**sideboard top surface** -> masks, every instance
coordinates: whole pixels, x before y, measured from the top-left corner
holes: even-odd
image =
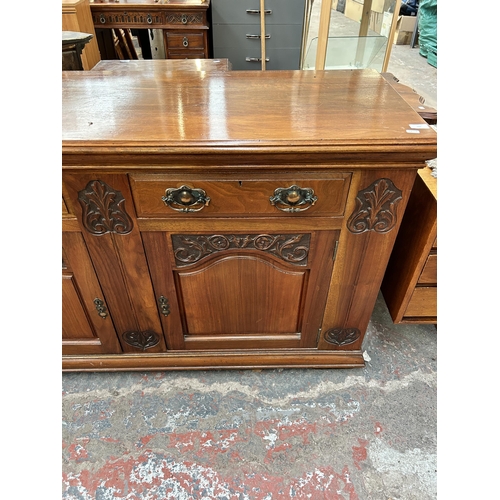
[[[82,148],[107,149],[134,148],[149,151],[189,148],[189,151],[218,150],[286,151],[335,152],[352,148],[356,151],[404,152],[409,161],[436,158],[436,134],[425,122],[376,71],[368,70],[342,71],[239,71],[221,73],[189,72],[165,72],[154,76],[137,72],[111,74],[107,72],[63,72],[62,91],[62,127],[63,153]]]

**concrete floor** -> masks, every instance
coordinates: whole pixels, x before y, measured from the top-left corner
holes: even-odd
[[[262,500],[300,498],[335,500],[426,500],[435,499],[437,470],[436,435],[437,332],[433,325],[394,325],[380,295],[363,344],[367,362],[363,369],[298,369],[141,373],[65,373],[62,378],[63,454],[63,499],[70,500],[147,500],[174,499]]]
[[[432,325],[394,325],[380,294],[363,345],[367,362],[363,369],[315,370],[282,369],[269,370],[103,373],[72,373],[62,375],[63,458],[62,498],[66,500],[159,500],[164,499],[187,500],[269,500],[297,498],[336,500],[428,500],[437,498],[437,329]],[[388,70],[424,97],[428,105],[437,108],[436,70],[410,46],[394,46]]]

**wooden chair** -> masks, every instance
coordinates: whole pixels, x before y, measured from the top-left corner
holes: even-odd
[[[129,29],[113,29],[113,38],[115,49],[118,59],[125,60],[138,60],[138,56],[134,46],[132,37]]]

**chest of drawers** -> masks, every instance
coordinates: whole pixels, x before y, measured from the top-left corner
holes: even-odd
[[[262,54],[261,45],[261,31],[260,4],[259,0],[212,0],[212,36],[214,57],[229,58],[234,70],[260,70]],[[266,69],[275,70],[290,70],[299,69],[300,58],[305,12],[305,0],[266,0],[264,20],[265,24],[265,47]]]
[[[418,172],[408,205],[386,272],[381,288],[392,318],[395,323],[426,323],[437,324],[437,179],[431,175],[431,168],[425,168]]]
[[[180,369],[297,366],[308,367],[354,367],[363,365],[362,342],[417,171],[437,152],[435,131],[422,128],[418,134],[407,134],[408,123],[425,123],[375,71],[197,72],[63,72],[63,369],[72,370]]]

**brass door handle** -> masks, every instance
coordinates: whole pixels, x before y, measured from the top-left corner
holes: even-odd
[[[204,207],[209,205],[210,199],[204,190],[195,188],[185,185],[184,185],[179,188],[169,188],[165,191],[165,195],[161,199],[168,207],[176,211],[185,213],[190,212],[197,212],[203,209]]]
[[[295,184],[287,188],[277,188],[274,193],[274,195],[270,197],[270,203],[278,209],[285,212],[296,212],[305,211],[317,202],[317,196],[314,195],[314,190],[310,188],[301,188]]]

